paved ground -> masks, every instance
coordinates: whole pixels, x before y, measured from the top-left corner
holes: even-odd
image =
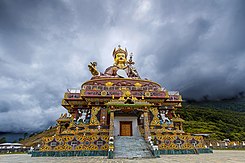
[[[56,162],[63,163],[97,163],[147,163],[151,162],[152,163],[186,163],[245,163],[245,151],[220,150],[215,150],[213,154],[188,155],[161,155],[161,158],[155,159],[140,159],[136,160],[134,159],[130,160],[126,159],[117,159],[109,160],[105,157],[57,157],[59,158],[51,157],[30,157],[30,155],[24,154],[2,155],[0,155],[0,163],[34,163],[32,162],[39,163],[58,163]]]

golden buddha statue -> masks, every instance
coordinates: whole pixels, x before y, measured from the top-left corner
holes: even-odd
[[[119,44],[118,49],[114,48],[113,54],[112,54],[114,58],[114,64],[106,69],[104,73],[99,73],[96,68],[95,62],[94,62],[89,65],[88,66],[93,76],[103,76],[112,77],[131,78],[140,78],[136,69],[132,66],[134,63],[132,60],[132,54],[128,62],[127,59],[128,54],[127,49],[123,50]]]

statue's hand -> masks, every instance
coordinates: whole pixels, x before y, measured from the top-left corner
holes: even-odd
[[[89,66],[88,64],[89,70],[90,71],[92,75],[97,76],[95,75],[99,75],[99,73],[97,69],[96,70],[97,63],[95,62],[90,62]]]

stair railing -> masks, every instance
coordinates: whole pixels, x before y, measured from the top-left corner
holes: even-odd
[[[113,159],[114,157],[114,137],[113,136],[109,138],[109,146],[108,155],[108,159]]]
[[[155,143],[154,145],[154,141],[153,143],[151,136],[148,137],[148,142],[147,143],[150,150],[153,156],[157,158],[160,158],[160,153],[158,147],[159,146]]]

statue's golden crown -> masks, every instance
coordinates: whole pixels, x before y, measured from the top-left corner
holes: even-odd
[[[118,49],[114,48],[113,53],[114,54],[112,54],[115,59],[116,55],[116,54],[120,53],[124,53],[126,58],[127,58],[128,53],[126,47],[124,51],[120,46],[119,44]]]

